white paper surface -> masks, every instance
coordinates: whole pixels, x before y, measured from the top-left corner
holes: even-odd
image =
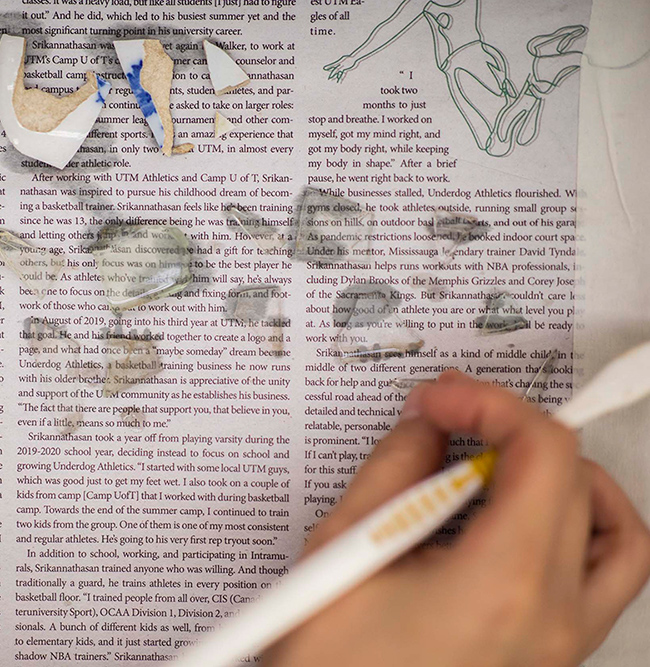
[[[552,411],[572,394],[572,375],[576,161],[579,73],[568,70],[577,59],[574,52],[537,62],[530,51],[564,26],[571,40],[551,39],[551,44],[582,45],[591,3],[559,0],[535,4],[503,0],[446,7],[414,1],[341,6],[273,3],[266,8],[85,5],[36,9],[28,26],[18,14],[5,17],[8,32],[30,31],[30,52],[47,58],[26,66],[26,79],[65,93],[84,58],[114,85],[112,95],[89,138],[66,171],[54,172],[7,149],[0,154],[2,215],[7,226],[37,244],[65,251],[70,261],[54,292],[37,304],[12,275],[2,270],[1,371],[3,499],[0,653],[16,665],[33,664],[23,653],[45,654],[43,662],[80,664],[143,664],[168,660],[208,628],[217,626],[287,572],[316,524],[329,512],[378,439],[395,423],[406,393],[389,384],[397,377],[434,377],[451,366],[523,394],[551,349],[561,352],[555,372],[542,392],[532,392],[542,409]],[[176,225],[192,239],[194,283],[181,295],[145,304],[118,319],[109,309],[88,247],[104,224],[137,223]],[[176,64],[171,100],[177,140],[196,142],[195,153],[163,159],[119,65],[112,41],[158,37]],[[114,398],[102,398],[107,333],[118,329],[153,335],[164,370]],[[300,194],[307,185],[360,204],[324,236],[304,240],[305,252],[327,249],[323,262],[292,258]],[[32,349],[23,321],[31,316],[46,317],[77,340],[95,375],[73,396],[69,370]],[[445,255],[431,233],[436,208],[478,217],[487,233]],[[204,37],[221,46],[250,76],[251,84],[216,98],[202,47]],[[489,297],[506,290],[514,296],[530,326],[504,334],[486,333],[478,327]],[[263,247],[226,222],[230,204],[261,217],[272,232]],[[365,350],[406,340],[417,353],[404,357],[340,358],[354,335]],[[227,318],[234,291],[251,284],[270,291],[273,307],[258,317],[256,302],[239,303],[240,322]],[[370,291],[382,291],[390,309],[364,326],[349,310]],[[360,62],[337,82],[324,67],[354,53]],[[481,443],[458,438],[449,453],[450,462],[475,452]],[[86,423],[65,438],[58,432],[70,406]],[[237,126],[224,137],[214,138],[215,110]],[[389,324],[398,335],[403,325],[415,336],[384,337]],[[17,0],[5,10],[24,11]]]
[[[650,170],[650,128],[647,121],[650,97],[650,5],[643,1],[610,2],[606,0],[595,0],[589,41],[582,73],[580,112],[579,195],[578,233],[584,239],[579,243],[582,285],[578,293],[584,297],[584,312],[577,322],[576,353],[583,357],[578,364],[584,374],[579,382],[585,382],[611,358],[650,338],[650,285],[648,277],[648,249],[650,245],[650,193],[646,177]],[[583,436],[585,454],[602,464],[624,488],[646,520],[650,520],[650,410],[647,400],[619,414],[614,414],[585,429]],[[586,663],[591,667],[641,667],[647,665],[650,652],[650,592],[648,588],[625,613],[602,648]]]

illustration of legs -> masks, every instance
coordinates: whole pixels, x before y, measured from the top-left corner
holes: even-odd
[[[507,63],[502,53],[496,49],[479,41],[475,41],[462,47],[451,54],[441,65],[440,69],[445,74],[449,91],[454,103],[470,129],[478,147],[482,150],[488,150],[495,130],[495,120],[503,108],[509,106],[518,97],[518,92],[510,78]]]
[[[516,99],[505,105],[497,117],[494,132],[487,148],[489,154],[498,155],[505,150],[504,156],[514,147],[513,140],[518,144],[524,146],[529,145],[538,136],[541,123],[542,112],[546,97],[552,93],[568,77],[579,70],[582,52],[571,48],[576,40],[586,34],[587,30],[584,26],[564,26],[553,33],[534,37],[528,42],[527,50],[533,57],[531,72],[524,83]]]
[[[500,50],[480,40],[469,43],[453,51],[438,67],[445,74],[452,99],[468,126],[479,148],[494,157],[505,157],[518,145],[529,145],[538,135],[545,98],[559,86],[566,78],[579,69],[580,51],[570,49],[575,41],[586,33],[585,26],[566,26],[551,34],[538,36],[530,40],[527,47],[528,51],[533,57],[531,72],[519,90],[510,77],[506,58]],[[439,26],[429,20],[434,35]]]
[[[479,148],[494,157],[505,157],[518,145],[527,146],[538,136],[545,100],[564,80],[579,69],[581,53],[573,44],[588,31],[583,25],[564,26],[552,33],[539,35],[528,41],[527,50],[532,57],[531,72],[519,88],[510,78],[507,59],[500,50],[485,41],[481,27],[482,0],[402,0],[390,16],[378,24],[356,49],[324,67],[330,80],[339,82],[362,62],[403,37],[425,17],[433,37],[436,66],[445,76],[452,99],[470,130]]]

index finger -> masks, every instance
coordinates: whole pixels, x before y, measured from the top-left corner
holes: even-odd
[[[420,413],[441,431],[479,436],[499,453],[491,492],[492,502],[472,524],[459,544],[474,549],[479,541],[484,549],[488,542],[508,561],[511,554],[522,554],[521,544],[526,543],[525,558],[538,554],[540,564],[552,547],[567,502],[576,480],[579,460],[577,439],[572,432],[505,390],[471,380],[465,376],[456,374],[444,377],[442,382],[429,385],[421,392]]]

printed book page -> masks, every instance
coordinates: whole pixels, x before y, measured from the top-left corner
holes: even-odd
[[[176,660],[186,648],[280,583],[319,521],[327,516],[377,442],[394,424],[410,387],[451,367],[510,389],[550,412],[571,396],[573,381],[577,122],[581,57],[589,24],[590,1],[492,2],[229,0],[103,0],[2,3],[1,32],[21,40],[2,39],[0,177],[0,411],[2,484],[0,649],[8,665],[138,665]],[[432,547],[448,545],[483,498],[429,540]],[[454,435],[447,462],[459,461],[480,450],[480,440]]]

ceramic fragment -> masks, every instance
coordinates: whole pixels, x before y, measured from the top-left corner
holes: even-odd
[[[248,84],[250,80],[248,76],[232,59],[227,53],[215,45],[204,39],[203,44],[211,81],[216,95],[220,95],[240,87]]]
[[[86,83],[69,96],[60,98],[36,88],[26,89],[24,85],[24,64],[26,43],[24,38],[4,34],[0,40],[0,120],[8,138],[17,150],[28,157],[40,160],[62,170],[75,154],[92,128],[103,107],[111,86],[108,82],[91,72],[86,73]]]
[[[112,309],[117,313],[136,307],[149,301],[170,296],[184,289],[192,280],[190,269],[191,256],[187,237],[180,229],[163,225],[122,225],[117,226],[107,225],[100,233],[98,240],[91,248],[105,288],[105,295]]]
[[[193,144],[187,143],[174,147],[174,128],[170,108],[170,94],[173,75],[174,63],[165,51],[160,41],[156,39],[146,39],[142,40],[125,40],[115,41],[114,45],[122,68],[138,104],[163,154],[169,156],[173,153],[184,154],[194,149]]]
[[[217,111],[215,115],[215,138],[219,137],[232,131],[235,127],[233,123],[231,122]]]
[[[33,246],[8,230],[0,229],[0,257],[4,262],[35,295],[42,299],[48,293],[60,272],[64,268],[66,261],[64,257],[49,250]]]

